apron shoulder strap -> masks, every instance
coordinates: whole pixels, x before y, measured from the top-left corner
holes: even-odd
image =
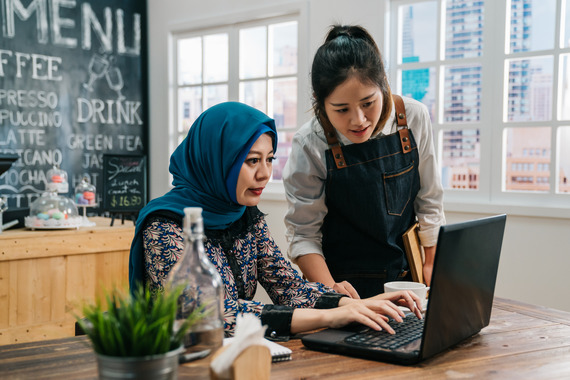
[[[407,121],[405,106],[402,97],[393,93],[392,96],[395,106],[396,117],[398,128],[400,128],[398,131],[400,138],[403,153],[405,154],[411,151],[411,147],[410,143],[409,132]]]
[[[407,122],[405,106],[402,98],[400,95],[392,94],[392,98],[394,102],[396,116],[398,127],[407,127]]]

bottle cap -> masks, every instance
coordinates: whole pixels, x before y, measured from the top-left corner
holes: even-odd
[[[187,233],[191,233],[192,231],[196,232],[201,233],[203,232],[202,213],[202,208],[198,207],[185,207],[184,210],[185,217],[184,218],[184,231]],[[198,226],[201,230],[197,231],[191,227]]]

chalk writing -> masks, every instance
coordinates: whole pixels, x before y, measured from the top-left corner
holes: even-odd
[[[68,173],[71,192],[85,176],[98,188],[103,188],[103,167],[105,154],[119,155],[123,154],[144,155],[147,149],[146,144],[147,124],[144,55],[144,22],[146,15],[146,2],[135,0],[119,1],[107,0],[0,0],[0,21],[1,25],[0,56],[0,153],[16,154],[19,158],[0,179],[0,196],[8,201],[8,207],[25,207],[47,189],[47,171],[57,164]],[[124,199],[118,203],[133,205],[137,203],[135,199]],[[97,203],[101,204],[102,196],[98,191]]]
[[[146,157],[142,156],[114,155],[104,155],[103,173],[104,177],[103,204],[103,209],[107,211],[116,212],[131,212],[140,210],[146,201]]]

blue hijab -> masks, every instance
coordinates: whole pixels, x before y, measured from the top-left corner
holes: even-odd
[[[137,219],[134,238],[131,247],[129,265],[129,282],[132,291],[137,283],[143,283],[144,275],[144,263],[142,231],[147,215],[160,210],[167,210],[183,216],[185,207],[201,207],[203,211],[204,227],[208,229],[224,229],[243,215],[245,207],[236,202],[236,189],[239,172],[251,147],[261,135],[268,132],[273,134],[273,152],[277,149],[277,135],[274,120],[256,109],[238,102],[226,102],[214,106],[204,111],[192,125],[187,136],[171,156],[169,170],[173,177],[173,189],[164,195],[149,202],[140,212]]]

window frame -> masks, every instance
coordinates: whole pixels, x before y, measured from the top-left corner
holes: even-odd
[[[228,58],[229,73],[228,71],[228,81],[210,83],[190,84],[180,85],[178,79],[178,40],[198,37],[202,37],[202,50],[203,48],[203,37],[210,35],[228,33],[228,49],[232,50],[232,42],[229,26],[219,26],[205,29],[172,33],[172,54],[171,71],[172,101],[170,102],[171,108],[171,126],[169,129],[169,156],[188,132],[179,132],[178,126],[181,122],[178,118],[180,113],[178,91],[183,88],[201,87],[203,89],[205,85],[216,84],[228,84],[228,99],[230,99],[230,87],[231,76],[230,72],[233,66],[230,54]],[[201,57],[203,64],[204,58],[203,53]],[[202,107],[204,99],[202,92]]]
[[[558,95],[559,62],[561,54],[570,53],[570,48],[560,48],[561,29],[560,14],[562,0],[557,0],[556,7],[555,43],[553,49],[507,54],[506,37],[510,30],[510,26],[507,22],[507,11],[510,0],[486,0],[483,13],[483,52],[481,57],[454,59],[444,59],[445,53],[443,49],[445,26],[441,21],[445,16],[445,0],[435,0],[438,7],[438,35],[436,60],[424,63],[398,64],[398,7],[428,1],[426,0],[390,0],[387,8],[385,37],[387,70],[393,91],[398,94],[398,70],[431,67],[436,67],[436,105],[442,108],[443,76],[446,63],[464,65],[480,62],[482,66],[481,77],[481,114],[479,122],[445,123],[441,120],[441,112],[437,112],[433,125],[438,162],[441,163],[441,130],[480,129],[480,163],[479,190],[444,189],[444,210],[449,211],[483,213],[495,213],[504,212],[515,215],[557,217],[566,218],[570,217],[570,194],[557,194],[558,165],[556,165],[558,128],[570,126],[570,120],[558,120]],[[526,193],[510,191],[503,191],[503,174],[506,164],[504,135],[507,128],[552,127],[550,157],[550,193]],[[513,59],[539,56],[552,55],[554,60],[552,88],[552,120],[543,121],[509,122],[504,120],[503,108],[507,100],[507,87],[504,77],[508,75],[508,60]],[[497,82],[501,84],[498,90]]]
[[[297,21],[297,58],[298,62],[296,75],[287,75],[297,79],[297,120],[295,128],[279,128],[277,133],[296,130],[307,120],[306,104],[310,104],[309,92],[305,90],[310,86],[308,58],[309,41],[301,36],[308,35],[308,3],[296,3],[281,6],[258,7],[254,10],[236,13],[227,16],[201,20],[190,27],[183,25],[171,28],[169,38],[169,71],[169,134],[168,141],[169,153],[170,155],[179,144],[179,139],[184,137],[186,133],[178,131],[178,122],[179,109],[178,89],[185,87],[178,84],[178,61],[177,46],[180,39],[196,37],[219,33],[228,33],[228,47],[229,51],[228,64],[228,101],[239,101],[239,88],[240,82],[246,83],[249,79],[239,80],[239,29],[276,24],[289,21]],[[264,199],[277,200],[284,200],[284,188],[281,180],[272,180],[267,184],[264,194]],[[267,72],[264,80],[274,79],[281,79],[282,75],[269,76]]]

